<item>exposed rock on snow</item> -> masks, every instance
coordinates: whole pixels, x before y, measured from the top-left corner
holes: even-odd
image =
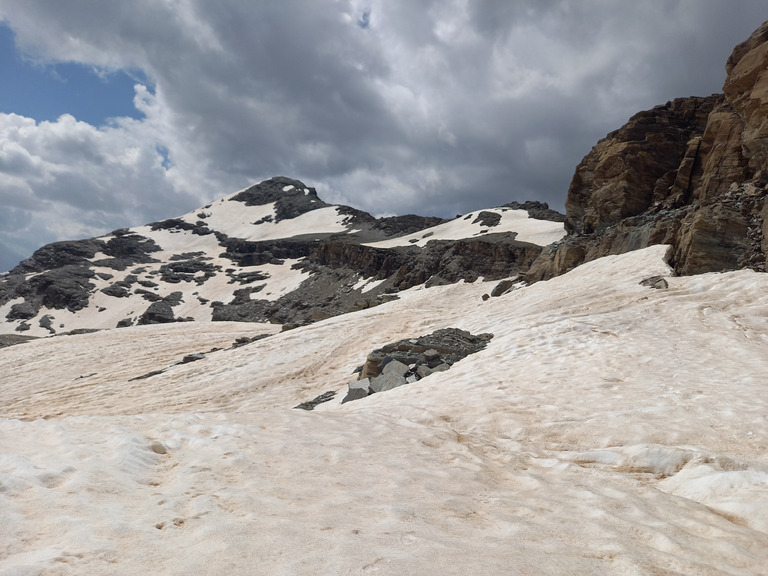
[[[566,216],[550,208],[547,202],[533,201],[527,201],[522,203],[514,201],[503,205],[503,207],[510,208],[514,210],[525,210],[531,218],[539,220],[546,220],[554,222],[564,222],[566,217]]]
[[[28,320],[36,316],[40,309],[30,302],[25,301],[23,302],[12,305],[10,311],[6,316],[6,320]]]
[[[228,201],[241,202],[248,206],[260,206],[274,203],[275,215],[274,219],[275,223],[288,219],[293,219],[308,212],[329,206],[318,197],[314,188],[308,187],[299,181],[283,177],[276,177],[255,185],[232,196]]]
[[[490,294],[491,297],[498,297],[502,295],[508,291],[513,288],[518,281],[515,279],[505,279],[498,283],[493,289]]]
[[[294,408],[299,409],[308,410],[313,410],[317,405],[331,401],[335,397],[336,393],[335,391],[329,391],[324,393],[309,401],[301,403]]]
[[[480,223],[483,226],[490,228],[499,225],[501,221],[501,215],[497,213],[488,211],[481,211],[477,216],[472,222],[472,224]]]
[[[421,337],[404,339],[384,346],[371,352],[360,370],[358,380],[349,382],[349,391],[341,403],[362,398],[370,394],[387,391],[403,385],[415,382],[435,372],[443,372],[460,360],[485,348],[493,336],[492,334],[473,335],[466,331],[455,328],[445,328]]]
[[[654,276],[641,280],[640,285],[650,287],[656,289],[666,289],[669,285],[667,281],[661,276]]]
[[[64,309],[74,312],[85,308],[89,302],[89,296],[95,285],[91,282],[95,275],[91,270],[74,265],[68,265],[40,273],[27,279],[24,285],[19,288],[17,294],[28,295],[33,306],[38,305],[50,309]]]
[[[0,334],[0,348],[2,348],[18,344],[32,340],[36,339],[32,336],[13,334]]]

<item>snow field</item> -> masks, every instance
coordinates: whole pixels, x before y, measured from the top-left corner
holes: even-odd
[[[0,403],[3,415],[29,420],[57,415],[75,415],[78,407],[90,406],[86,410],[93,414],[111,413],[110,405],[118,401],[117,411],[128,406],[119,406],[119,399],[130,391],[151,398],[147,412],[169,412],[175,395],[168,389],[158,397],[153,391],[158,381],[150,379],[130,380],[154,371],[170,369],[189,353],[209,353],[214,348],[230,348],[237,338],[276,333],[281,329],[278,325],[234,322],[211,323],[185,323],[140,326],[74,336],[61,336],[26,342],[30,347],[9,355],[12,348],[0,349]]]
[[[210,208],[192,211],[181,218],[192,224],[202,220],[210,229],[224,231],[228,236],[253,241],[262,241],[289,238],[306,234],[316,234],[339,233],[348,231],[348,227],[343,224],[345,217],[338,212],[338,208],[333,206],[310,211],[291,219],[275,222],[275,202],[263,205],[248,206],[242,202],[229,200],[234,194],[211,203]],[[266,217],[271,217],[273,221],[266,221],[253,225]],[[198,217],[200,213],[206,214],[205,218]]]
[[[135,322],[152,303],[133,291],[144,288],[162,298],[176,292],[182,292],[182,304],[172,307],[176,318],[192,317],[197,321],[211,321],[212,311],[208,303],[202,304],[200,299],[230,303],[236,290],[246,287],[265,286],[251,298],[273,301],[298,288],[307,277],[306,273],[291,268],[300,260],[288,259],[281,265],[268,264],[249,267],[239,267],[230,260],[219,255],[224,251],[213,235],[198,236],[188,231],[153,230],[149,227],[135,228],[136,233],[154,240],[164,250],[152,253],[152,257],[164,262],[169,260],[170,256],[184,252],[203,252],[207,263],[222,268],[201,284],[190,282],[169,283],[162,281],[158,272],[161,263],[138,264],[122,271],[96,266],[93,271],[111,275],[109,281],[96,276],[89,281],[95,286],[86,308],[74,312],[64,309],[42,308],[36,317],[27,321],[31,328],[23,334],[40,337],[50,335],[49,331],[39,325],[39,319],[46,315],[52,316],[52,327],[59,333],[79,329],[113,329],[121,319],[132,318]],[[155,282],[157,287],[147,288],[135,283],[131,288],[129,296],[115,297],[102,293],[101,289],[124,279],[129,275],[135,275],[140,280]],[[237,282],[232,283],[230,277],[224,273],[225,269],[234,269],[238,272],[264,271],[269,277],[265,280],[243,285]],[[1,333],[14,333],[18,322],[0,323]],[[0,307],[0,317],[5,317],[12,305],[23,300],[16,299]],[[132,271],[144,268],[144,272],[136,274]],[[98,260],[98,255],[92,260]]]
[[[768,353],[768,276],[745,271],[671,279],[661,246],[587,263],[566,275],[484,301],[494,284],[478,282],[407,291],[397,301],[278,334],[237,349],[216,351],[196,363],[170,365],[181,356],[233,340],[238,326],[202,323],[135,327],[93,334],[40,340],[0,350],[0,542],[0,574],[43,573],[359,574],[377,571],[384,574],[761,574],[768,563],[768,425]],[[486,349],[417,383],[342,405],[331,401],[310,413],[291,408],[328,390],[341,391],[370,350],[389,342],[451,326],[495,335]],[[670,289],[655,290],[638,285],[643,278],[666,274]],[[91,389],[75,389],[87,365],[99,380]],[[165,373],[130,383],[135,374],[163,368]],[[241,328],[251,336],[265,328]]]

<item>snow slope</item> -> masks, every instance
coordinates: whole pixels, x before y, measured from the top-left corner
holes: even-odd
[[[274,335],[242,347],[209,352],[240,335],[262,334],[264,326],[208,324],[155,325],[39,340],[0,351],[0,574],[707,574],[765,574],[768,557],[768,276],[747,271],[670,278],[662,246],[590,262],[563,276],[482,301],[491,286],[479,282],[412,290],[393,302]],[[385,343],[451,326],[496,335],[485,350],[417,383],[342,405],[335,400],[308,413],[291,407],[328,390],[341,390],[369,351]],[[657,273],[668,277],[669,290],[653,290],[638,283]],[[173,363],[190,352],[208,352],[205,359],[186,364]],[[131,378],[161,368],[163,373],[139,381]]]
[[[563,223],[531,218],[525,210],[518,210],[507,208],[495,208],[470,213],[434,227],[409,235],[367,244],[367,245],[380,248],[388,248],[411,245],[424,246],[431,240],[456,240],[480,236],[485,233],[493,233],[516,232],[518,241],[544,246],[560,240],[566,234]],[[478,218],[481,212],[500,215],[500,222],[494,226],[486,226]]]

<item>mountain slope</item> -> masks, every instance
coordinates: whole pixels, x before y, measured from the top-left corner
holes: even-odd
[[[0,571],[38,570],[59,573],[165,573],[298,574],[380,572],[389,574],[468,573],[595,574],[642,573],[760,574],[768,561],[768,472],[764,376],[768,371],[768,276],[748,271],[671,278],[662,246],[590,262],[568,274],[484,301],[488,283],[463,283],[408,291],[397,301],[270,336],[236,348],[208,352],[245,332],[249,324],[204,323],[144,326],[35,341],[2,350],[0,373],[25,365],[0,387],[0,400],[7,418],[0,420],[1,539],[10,545],[0,555]],[[486,349],[418,382],[350,403],[327,402],[309,413],[291,407],[328,390],[343,391],[354,370],[377,345],[449,326],[495,334]],[[639,281],[658,274],[666,278],[669,289],[647,288]],[[180,365],[174,362],[192,352],[206,352],[205,359]],[[163,369],[162,373],[135,381],[136,374]]]

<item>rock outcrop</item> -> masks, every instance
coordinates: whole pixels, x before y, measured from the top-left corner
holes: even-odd
[[[403,385],[415,382],[433,373],[447,371],[458,361],[485,348],[494,335],[488,333],[477,335],[455,328],[445,328],[421,337],[404,339],[384,346],[371,352],[362,366],[358,370],[358,378],[349,382],[349,390],[342,403],[362,398],[372,394],[387,391]]]
[[[526,201],[522,203],[514,201],[503,205],[505,207],[517,210],[523,210],[527,211],[530,217],[539,220],[546,220],[556,222],[565,222],[565,215],[549,207],[548,203],[537,201]]]
[[[768,182],[768,22],[734,50],[726,65],[727,77],[722,95],[682,98],[633,116],[626,125],[602,139],[578,166],[567,195],[565,226],[569,236],[544,250],[525,277],[529,282],[549,278],[595,258],[664,243],[673,245],[669,261],[679,275],[747,268],[765,272],[768,249],[766,242],[766,186]]]
[[[708,117],[720,97],[715,97],[678,99],[665,105],[634,115],[627,124],[600,141],[577,167],[567,196],[565,226],[568,233],[589,234],[603,231],[627,218],[643,214],[655,202],[661,202],[673,193],[684,195],[688,190],[691,171]]]
[[[512,233],[499,234],[486,234],[481,237],[449,241],[436,240],[428,242],[424,248],[414,247],[400,247],[383,249],[352,243],[340,238],[318,243],[308,255],[308,264],[356,270],[363,276],[378,279],[392,277],[392,285],[400,291],[432,280],[433,283],[452,283],[461,280],[473,282],[481,276],[489,280],[505,278],[527,269],[540,252],[542,247],[517,241]]]
[[[36,338],[24,335],[9,334],[7,335],[0,335],[0,348],[8,347],[14,345],[23,343],[34,339]]]
[[[282,177],[276,177],[250,187],[232,197],[230,201],[243,202],[246,206],[261,205],[275,203],[275,214],[274,221],[278,222],[282,220],[295,218],[300,215],[314,210],[331,206],[324,202],[318,197],[314,188],[307,187],[300,181]]]
[[[768,21],[753,33],[750,38],[736,47],[726,63],[727,78],[723,89],[729,103],[742,122],[741,146],[743,155],[747,159],[751,172],[756,175],[766,170],[768,158],[768,70],[766,66],[768,59]],[[760,174],[761,182],[768,175]]]

